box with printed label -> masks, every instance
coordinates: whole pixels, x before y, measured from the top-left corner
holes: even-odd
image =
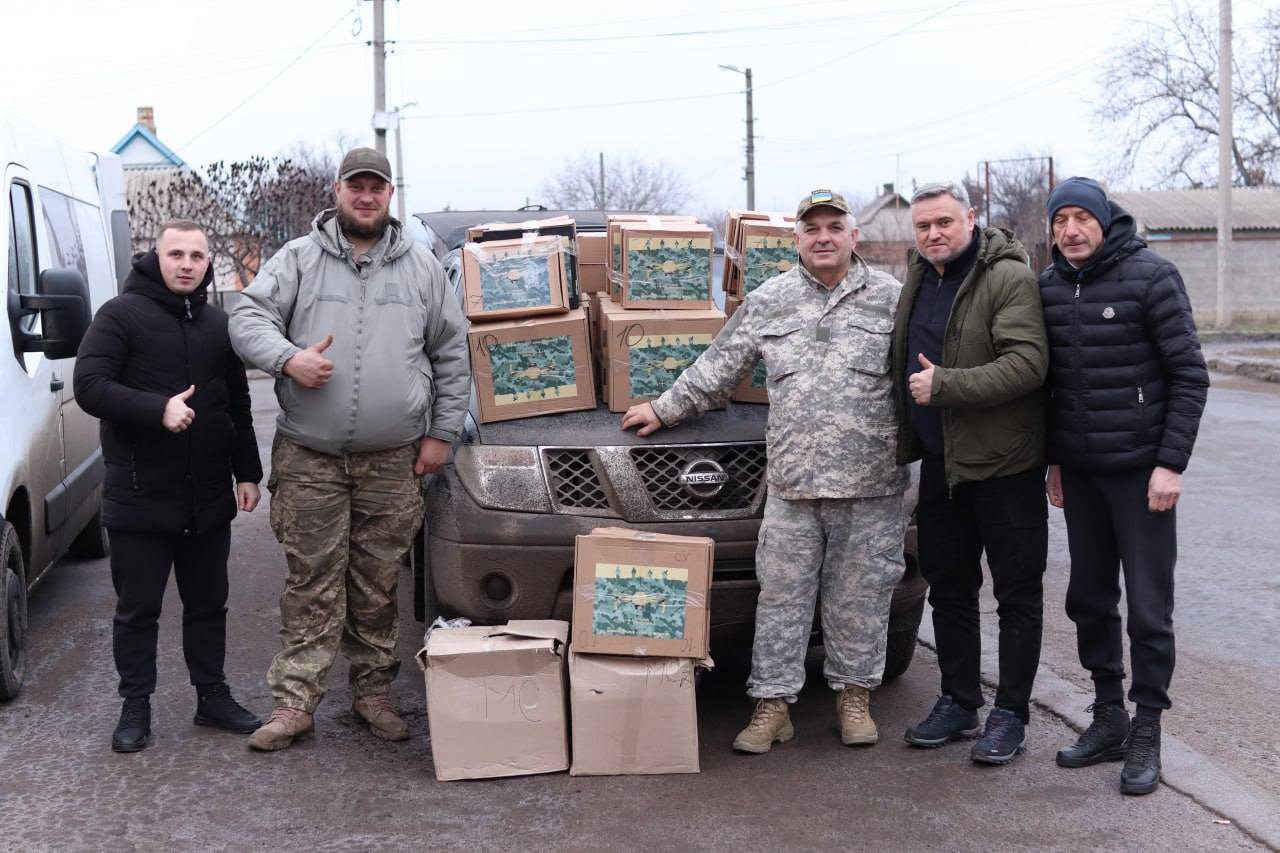
[[[745,296],[769,279],[787,271],[798,263],[794,226],[762,222],[746,221],[741,224],[740,263],[740,295]]]
[[[743,295],[743,228],[750,223],[762,223],[775,227],[781,226],[794,237],[795,216],[791,214],[752,211],[730,210],[725,224],[724,239],[725,248],[723,266],[722,286],[726,294]]]
[[[708,598],[714,561],[714,541],[709,538],[657,534],[622,528],[596,528],[589,534],[576,536],[572,629],[573,647],[580,654],[617,654],[638,656],[703,658],[707,656],[709,633]]]
[[[482,423],[529,417],[558,412],[593,409],[596,403],[589,328],[585,311],[580,308],[563,315],[473,324],[468,333],[473,379]]]
[[[647,224],[653,227],[660,227],[665,224],[695,225],[699,222],[696,216],[682,215],[658,215],[610,214],[607,221],[607,274],[609,281],[609,291],[614,301],[621,301],[621,279],[623,268],[623,255],[622,228],[629,224]]]
[[[576,238],[576,222],[566,215],[552,218],[512,223],[504,222],[493,222],[467,228],[467,241],[480,243],[501,240],[525,239],[534,235],[555,235],[561,238],[561,246],[565,256],[566,288],[568,292],[568,307],[575,308],[579,305],[580,284],[575,252]]]
[[[607,390],[606,401],[611,411],[622,412],[634,404],[655,398],[671,387],[682,372],[709,348],[725,322],[725,315],[718,310],[679,311],[669,310],[627,310],[612,301],[602,300],[600,323],[602,372]]]
[[[563,313],[570,309],[565,278],[565,256],[560,236],[547,236],[526,240],[509,240],[465,244],[463,251],[464,309],[469,319],[480,321],[513,318],[552,313]]]
[[[653,226],[646,223],[621,225],[622,263],[618,289],[618,301],[627,309],[714,309],[711,268],[713,231],[707,226],[691,224]]]
[[[571,647],[569,657],[571,715],[573,720],[571,775],[598,775],[696,773],[700,771],[695,686],[695,667],[711,667],[711,660],[697,661],[686,658],[629,657],[613,655],[579,654]]]
[[[498,777],[562,771],[569,767],[564,647],[569,625],[557,620],[527,620],[500,625],[431,629],[417,658],[425,674],[428,720],[436,779],[445,780]]]

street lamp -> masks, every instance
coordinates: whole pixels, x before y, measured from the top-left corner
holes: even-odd
[[[396,155],[396,165],[395,182],[397,202],[398,218],[403,224],[406,216],[406,205],[404,193],[404,182],[401,127],[401,112],[417,105],[417,101],[411,101],[395,108],[392,112],[394,119]]]
[[[754,160],[753,103],[752,71],[749,67],[744,70],[732,65],[720,64],[719,68],[744,75],[745,79],[746,111],[746,166],[744,176],[747,186],[747,207],[750,211],[755,209],[754,177],[755,179]]]

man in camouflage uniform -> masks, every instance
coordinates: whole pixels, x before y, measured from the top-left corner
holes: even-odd
[[[400,668],[395,653],[398,632],[397,581],[413,537],[422,522],[421,476],[442,468],[466,412],[471,387],[464,320],[439,263],[423,246],[412,241],[388,212],[393,191],[388,160],[373,149],[357,148],[345,155],[335,185],[336,209],[320,212],[309,235],[291,241],[265,264],[231,316],[231,340],[244,361],[275,376],[280,407],[269,481],[271,527],[285,549],[290,571],[280,603],[282,648],[266,676],[277,705],[268,722],[249,738],[252,749],[280,750],[313,730],[313,713],[324,694],[323,681],[340,648],[349,661],[354,711],[379,738],[404,741],[409,731],[390,703],[389,686]]]
[[[896,413],[890,369],[890,346],[899,282],[870,268],[853,252],[858,232],[845,199],[829,190],[815,190],[800,201],[796,227],[800,265],[767,281],[748,296],[707,351],[657,400],[632,407],[623,417],[623,428],[638,426],[640,436],[722,405],[761,358],[766,365],[769,401],[767,498],[758,541],[756,571],[760,586],[749,693],[756,701],[751,721],[733,742],[736,750],[760,754],[795,735],[787,710],[804,685],[804,663],[818,591],[827,655],[824,673],[837,698],[842,741],[847,745],[876,743],[879,734],[869,712],[869,692],[882,681],[891,595],[903,572],[905,470],[896,463]]]

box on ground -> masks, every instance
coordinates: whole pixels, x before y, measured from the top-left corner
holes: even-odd
[[[714,561],[714,541],[709,538],[658,534],[623,528],[596,528],[589,534],[576,536],[572,631],[573,649],[580,654],[614,654],[638,656],[705,658],[708,650],[709,628],[708,600]]]
[[[601,299],[599,323],[603,385],[607,387],[606,401],[611,412],[623,412],[633,404],[656,398],[673,385],[679,375],[709,347],[725,323],[725,315],[718,310],[626,310],[616,303]]]
[[[428,718],[436,777],[440,780],[496,777],[561,771],[568,768],[568,719],[566,711],[565,646],[568,624],[555,620],[512,621],[506,625],[439,628],[430,631],[417,659],[425,672]]]
[[[682,658],[634,657],[577,653],[571,646],[569,660],[573,750],[570,775],[597,775],[695,773],[700,772],[695,684],[695,666],[711,667],[711,662]]]
[[[529,417],[557,412],[594,409],[596,404],[590,337],[586,312],[580,308],[561,315],[473,324],[468,333],[473,379],[482,423]]]
[[[665,223],[657,226],[647,223],[623,223],[620,227],[622,246],[621,271],[618,282],[617,299],[627,309],[714,309],[711,272],[713,231],[709,227],[694,223]]]
[[[469,319],[480,321],[523,317],[551,313],[563,313],[569,309],[569,296],[566,281],[566,257],[560,237],[552,235],[524,240],[506,240],[464,244],[463,258],[464,309]]]
[[[479,243],[493,241],[526,238],[536,235],[555,235],[560,237],[562,248],[565,254],[566,285],[569,298],[568,306],[575,309],[579,303],[579,284],[575,251],[576,239],[576,222],[567,215],[553,218],[512,223],[494,222],[471,227],[467,231],[467,241]]]

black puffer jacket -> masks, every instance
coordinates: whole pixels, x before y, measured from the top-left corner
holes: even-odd
[[[1185,287],[1175,266],[1146,247],[1130,215],[1112,202],[1113,217],[1102,248],[1087,265],[1077,271],[1054,248],[1054,263],[1040,274],[1041,295],[1050,345],[1050,390],[1049,462],[1102,472],[1131,470],[1159,466],[1182,472],[1188,464],[1206,399],[1209,379]]]
[[[95,316],[79,349],[74,377],[74,395],[84,410],[101,420],[100,430],[106,471],[103,517],[107,529],[167,533],[212,529],[229,522],[237,513],[232,481],[259,482],[262,477],[245,370],[230,346],[227,315],[208,303],[206,292],[212,272],[188,298],[174,293],[164,285],[155,251],[136,255],[122,294],[106,302]],[[177,434],[164,429],[161,421],[168,399],[194,385],[196,390],[186,403],[196,413],[190,428]]]

